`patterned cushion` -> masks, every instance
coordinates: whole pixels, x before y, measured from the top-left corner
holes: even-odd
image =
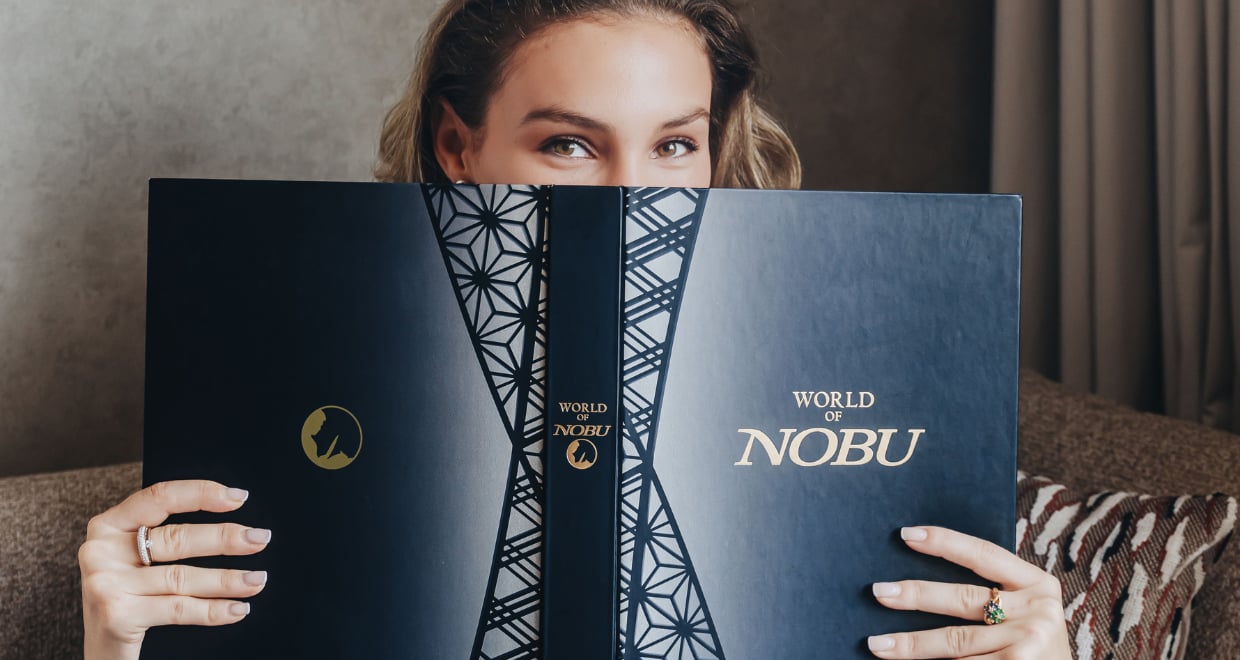
[[[1049,480],[1020,473],[1018,483],[1017,553],[1024,559],[1047,570],[1061,580],[1069,631],[1079,660],[1111,658],[1130,660],[1149,658],[1182,658],[1187,645],[1192,599],[1202,585],[1206,572],[1218,561],[1233,531],[1237,514],[1237,500],[1223,495],[1162,497],[1113,492],[1081,495]]]

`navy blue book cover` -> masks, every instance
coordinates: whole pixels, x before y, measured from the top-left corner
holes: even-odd
[[[863,658],[866,635],[949,624],[942,617],[884,610],[868,595],[871,582],[913,578],[979,582],[967,572],[906,550],[896,534],[903,524],[942,524],[1012,547],[1014,533],[1017,336],[1020,204],[1014,197],[769,191],[153,180],[150,200],[145,481],[206,477],[250,489],[250,501],[227,520],[274,529],[270,547],[254,557],[195,560],[204,565],[267,569],[272,578],[244,622],[218,629],[166,628],[149,632],[143,657],[726,658]],[[197,522],[221,519],[203,514],[178,518]]]

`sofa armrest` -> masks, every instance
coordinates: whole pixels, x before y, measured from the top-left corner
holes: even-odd
[[[0,619],[0,656],[16,658],[80,658],[82,654],[82,616],[80,574],[77,564],[77,549],[84,540],[87,523],[91,517],[111,507],[140,486],[141,474],[140,462],[113,466],[4,478],[0,482]]]
[[[1096,490],[1121,490],[1159,495],[1227,493],[1240,496],[1240,436],[1159,415],[1142,413],[1088,394],[1076,393],[1035,373],[1022,370],[1020,383],[1019,462],[1026,473],[1051,475],[1065,485]]]

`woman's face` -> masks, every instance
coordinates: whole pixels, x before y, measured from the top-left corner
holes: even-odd
[[[707,187],[711,181],[709,138],[712,82],[710,64],[701,39],[686,22],[647,17],[605,18],[572,21],[551,26],[519,46],[498,89],[491,99],[480,131],[470,131],[446,105],[435,134],[436,154],[448,178],[478,183],[500,183]]]

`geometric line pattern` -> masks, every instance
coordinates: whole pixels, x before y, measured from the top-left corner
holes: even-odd
[[[504,425],[510,456],[505,494],[488,582],[470,660],[536,660],[541,655],[540,616],[542,605],[541,563],[542,559],[543,447],[545,406],[547,289],[546,189],[527,186],[458,186],[426,184],[422,188],[437,239],[460,308],[489,389]]]
[[[669,360],[683,288],[707,193],[696,189],[628,189],[626,196],[621,422],[622,446],[620,496],[620,615],[619,656],[624,660],[653,659],[723,659],[722,648],[687,549],[654,468],[655,441]]]

